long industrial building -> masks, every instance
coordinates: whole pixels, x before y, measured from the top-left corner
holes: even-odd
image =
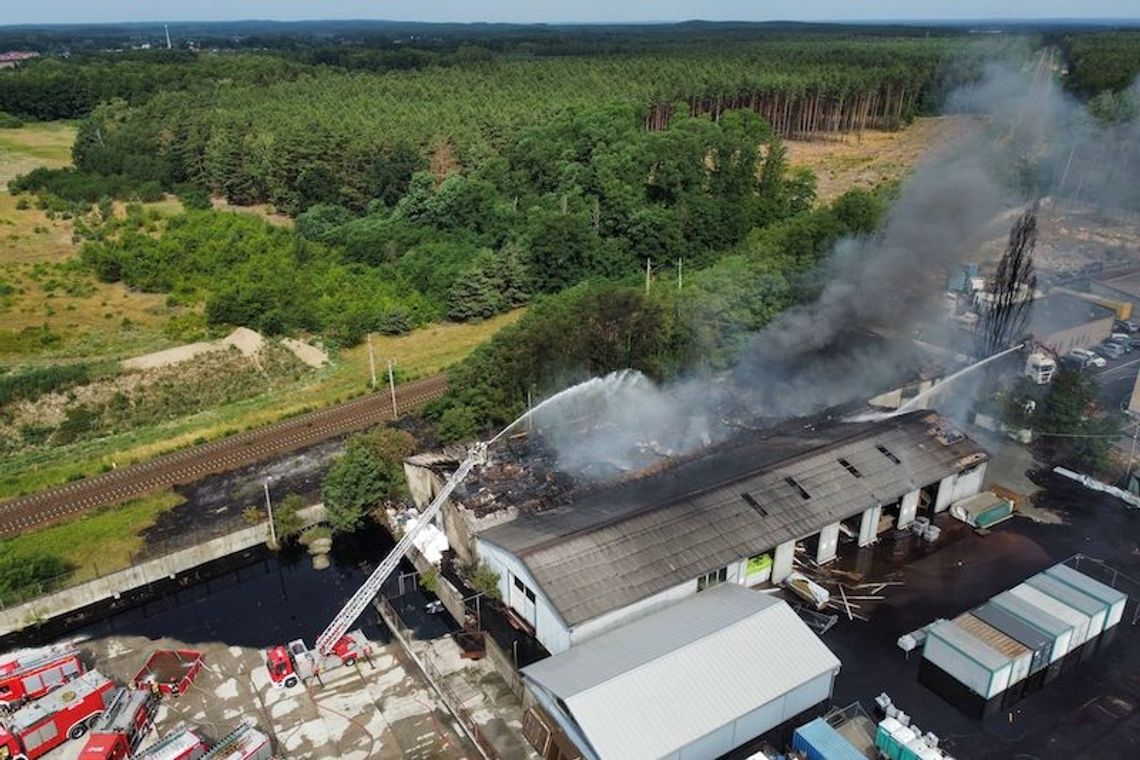
[[[790,574],[797,542],[804,542],[821,565],[835,558],[842,524],[866,547],[883,529],[907,527],[922,509],[936,513],[981,489],[987,457],[984,451],[934,413],[920,411],[874,422],[788,425],[711,448],[674,466],[586,493],[564,505],[525,514],[474,533],[477,556],[499,575],[502,597],[550,652],[556,653],[720,583],[754,586],[766,582],[778,583]]]

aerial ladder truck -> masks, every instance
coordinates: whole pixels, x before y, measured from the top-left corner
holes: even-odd
[[[367,657],[370,653],[367,641],[361,632],[348,630],[377,595],[413,543],[422,528],[433,520],[457,485],[464,480],[474,467],[485,462],[488,443],[475,443],[467,457],[447,481],[413,527],[406,532],[367,580],[353,595],[316,640],[314,648],[310,650],[302,639],[294,640],[287,645],[277,645],[267,650],[266,663],[271,682],[274,686],[290,688],[327,670],[343,665],[352,666],[362,657]]]

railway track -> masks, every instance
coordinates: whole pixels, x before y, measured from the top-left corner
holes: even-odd
[[[391,419],[392,412],[390,395],[383,391],[232,436],[180,450],[151,460],[9,500],[0,502],[0,537],[10,536],[56,523],[102,506],[113,505],[148,493],[250,465]],[[402,413],[442,396],[446,389],[446,377],[440,375],[396,386],[396,407]]]

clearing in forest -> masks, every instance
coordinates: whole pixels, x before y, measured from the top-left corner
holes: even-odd
[[[811,169],[817,176],[817,199],[820,204],[828,203],[852,188],[870,189],[884,182],[900,179],[919,163],[947,149],[970,134],[979,124],[974,118],[961,116],[921,117],[900,131],[864,131],[861,136],[851,135],[839,140],[786,140],[789,165]]]

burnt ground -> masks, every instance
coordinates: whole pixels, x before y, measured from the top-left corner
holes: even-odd
[[[842,619],[823,639],[843,663],[832,701],[839,706],[858,701],[870,711],[875,696],[883,691],[924,730],[936,733],[947,751],[959,758],[1132,758],[1140,756],[1140,628],[1130,626],[1136,603],[1130,602],[1123,622],[1079,662],[1066,662],[1066,668],[1051,682],[983,720],[972,718],[917,681],[920,653],[912,651],[909,660],[897,644],[897,638],[938,618],[953,618],[1044,569],[1079,552],[1103,560],[1121,572],[1140,580],[1140,511],[1131,511],[1121,502],[1047,473],[1039,477],[1045,490],[1037,495],[1037,505],[1064,514],[1066,524],[1045,526],[1018,516],[996,527],[986,536],[954,527],[946,514],[938,519],[949,528],[935,549],[915,544],[911,537],[881,540],[871,553],[841,557],[840,566],[868,571],[868,581],[899,577],[905,585],[886,588],[886,599],[872,610],[870,623]]]
[[[241,513],[248,506],[254,506],[264,511],[264,482],[269,481],[271,497],[275,504],[292,492],[304,497],[307,506],[320,501],[320,484],[333,459],[343,451],[346,437],[342,436],[275,459],[204,478],[189,484],[177,486],[175,490],[185,498],[185,502],[160,515],[155,524],[141,532],[145,545],[139,556],[154,556],[195,544],[246,527]]]

